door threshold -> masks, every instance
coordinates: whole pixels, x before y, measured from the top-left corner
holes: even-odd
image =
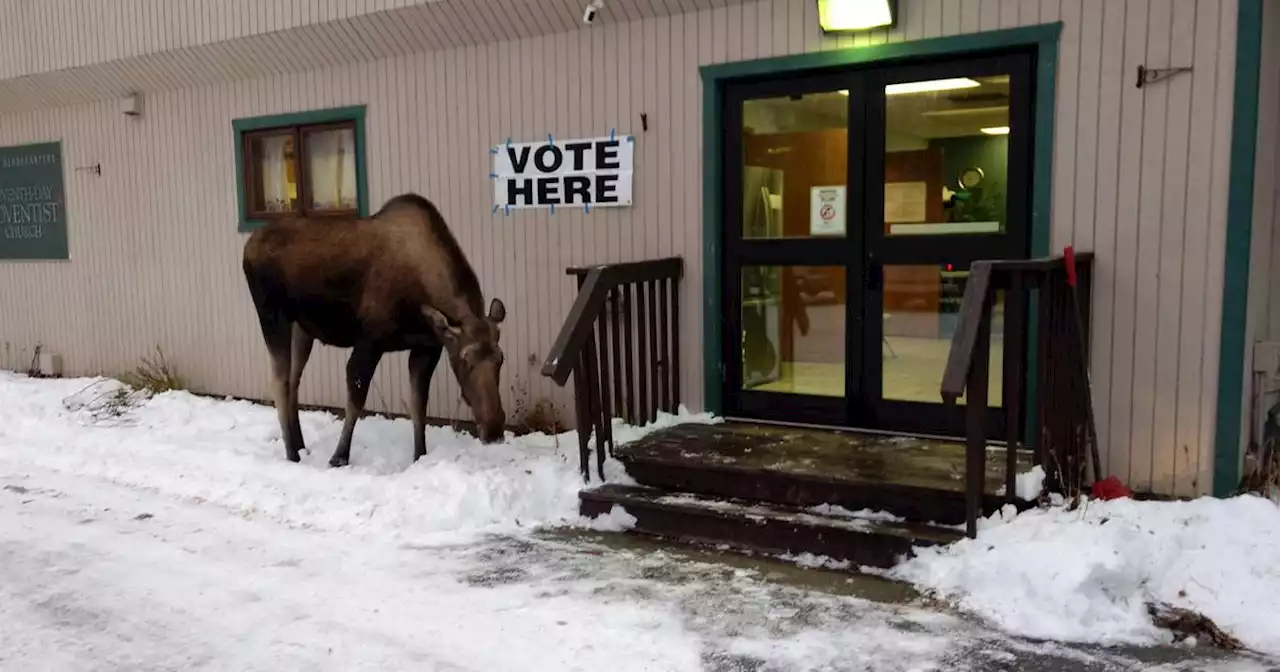
[[[731,416],[722,416],[725,421],[744,423],[823,430],[837,432],[855,433],[896,437],[906,437],[910,438],[963,444],[966,440],[964,436],[959,437],[906,431],[899,431],[851,426],[796,422],[778,420]],[[1008,442],[1001,440],[988,440],[986,444],[990,447],[1004,448]]]

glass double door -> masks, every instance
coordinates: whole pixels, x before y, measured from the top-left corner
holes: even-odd
[[[970,265],[977,260],[1027,258],[1029,249],[1032,67],[1028,54],[1005,55],[824,73],[801,78],[737,83],[725,89],[724,276],[723,380],[727,415],[738,418],[962,437],[963,414],[942,405],[940,387]],[[1005,331],[1003,298],[996,299],[989,405],[997,410],[992,435],[1004,435],[1002,363],[1006,339],[1026,339],[1025,328]]]

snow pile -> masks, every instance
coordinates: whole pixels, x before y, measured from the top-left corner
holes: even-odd
[[[1024,501],[1032,501],[1039,497],[1043,489],[1043,484],[1047,474],[1040,465],[1034,465],[1030,471],[1015,474],[1015,496]],[[996,491],[997,496],[1003,496],[1006,491],[1006,487],[1002,485]]]
[[[351,468],[333,470],[327,464],[341,431],[341,417],[326,412],[302,412],[300,420],[309,451],[300,465],[286,462],[274,408],[246,402],[212,399],[176,391],[130,400],[124,410],[127,422],[103,412],[104,399],[115,399],[119,385],[106,379],[41,380],[0,371],[0,470],[16,471],[27,464],[222,506],[247,516],[267,516],[290,525],[380,535],[411,535],[417,543],[454,543],[459,535],[510,531],[551,524],[586,524],[577,516],[577,492],[583,487],[575,432],[557,435],[533,434],[490,445],[445,427],[427,427],[428,456],[412,462],[412,426],[408,420],[367,417],[356,425]],[[677,415],[662,414],[656,422],[640,429],[615,422],[614,436],[618,443],[634,440],[654,430],[680,423],[718,421],[707,414],[692,414],[683,408]],[[605,472],[612,482],[628,481],[620,464],[609,459]],[[598,523],[610,529],[629,524],[623,512]]]
[[[1272,615],[1280,599],[1280,510],[1269,501],[1251,495],[1227,499],[1204,498],[1185,502],[1088,501],[1074,512],[1061,507],[1033,509],[1015,516],[1011,506],[983,521],[977,539],[965,539],[945,547],[917,548],[915,557],[887,572],[890,577],[906,580],[940,596],[1014,634],[1037,638],[1106,644],[1147,644],[1170,641],[1170,634],[1155,627],[1146,612],[1146,602],[1163,602],[1204,614],[1255,651],[1280,655],[1280,620]]]

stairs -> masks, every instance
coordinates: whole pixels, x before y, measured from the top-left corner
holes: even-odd
[[[952,543],[964,535],[956,529],[858,517],[838,507],[832,512],[730,500],[690,494],[673,494],[659,489],[642,486],[606,485],[581,493],[581,513],[590,516],[606,514],[617,504],[637,519],[631,532],[676,540],[683,543],[706,546],[720,546],[772,556],[796,556],[807,553],[853,566],[890,567],[915,546]]]
[[[636,519],[632,532],[690,544],[775,556],[818,555],[851,567],[891,567],[917,547],[952,543],[963,537],[964,501],[956,466],[964,462],[961,444],[886,436],[729,423],[717,425],[678,425],[616,448],[615,455],[638,485],[605,484],[579,492],[581,514],[594,517],[619,506]],[[1008,502],[995,494],[1005,458],[1002,448],[988,450],[988,482],[983,507],[988,515]]]

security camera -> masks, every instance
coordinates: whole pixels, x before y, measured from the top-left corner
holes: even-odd
[[[594,0],[586,6],[583,16],[583,23],[589,25],[593,24],[602,6],[602,0]]]

